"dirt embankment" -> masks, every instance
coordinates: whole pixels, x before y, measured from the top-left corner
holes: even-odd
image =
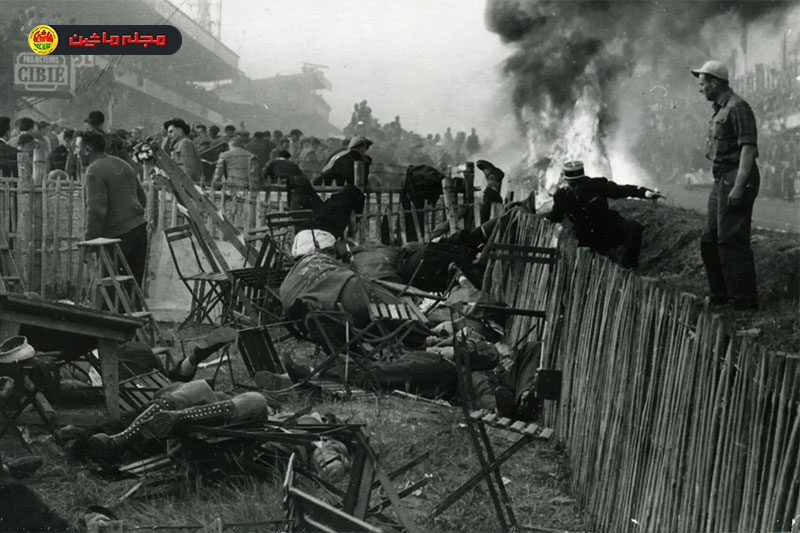
[[[761,310],[752,312],[734,312],[732,308],[722,308],[721,312],[729,316],[741,329],[760,328],[760,342],[773,349],[800,354],[800,235],[754,229],[751,243],[755,257]],[[640,201],[626,200],[613,202],[612,207],[628,218],[635,219],[645,226],[639,271],[641,275],[659,279],[666,285],[681,291],[689,292],[702,297],[708,293],[707,281],[701,257],[699,240],[705,224],[705,215],[692,210]]]

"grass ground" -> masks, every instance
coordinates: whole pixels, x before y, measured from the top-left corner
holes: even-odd
[[[269,481],[247,478],[228,479],[214,484],[201,484],[185,480],[183,494],[146,501],[131,498],[117,505],[117,500],[134,484],[134,480],[106,481],[92,473],[91,464],[71,462],[48,437],[35,441],[35,451],[45,457],[45,465],[29,482],[51,506],[70,520],[78,520],[87,506],[99,504],[110,508],[128,525],[139,527],[202,525],[219,517],[226,524],[279,520],[284,516],[280,499],[280,479]],[[291,412],[308,405],[320,413],[330,412],[349,422],[365,424],[372,443],[387,471],[407,462],[423,451],[430,450],[430,458],[396,481],[396,486],[401,487],[425,475],[430,477],[428,485],[404,501],[411,515],[421,524],[428,513],[450,491],[473,474],[477,464],[458,408],[450,408],[388,395],[375,396],[369,399],[318,403],[304,394],[295,394],[282,400],[282,409]],[[545,531],[586,530],[588,522],[568,493],[569,474],[554,443],[536,442],[516,455],[502,470],[519,522]],[[425,531],[493,531],[498,529],[490,498],[483,484],[467,494],[434,522],[423,525]],[[278,347],[301,357],[309,354],[307,346],[290,341]],[[497,430],[490,434],[500,449],[510,443],[513,436]],[[324,499],[330,497],[319,487],[304,481],[302,489]],[[281,525],[269,526],[242,525],[235,530],[251,531],[279,530]],[[239,381],[245,381],[246,374],[238,356],[234,353],[234,371]],[[231,390],[230,378],[224,370],[217,390]],[[204,369],[200,377],[208,377],[213,369]]]

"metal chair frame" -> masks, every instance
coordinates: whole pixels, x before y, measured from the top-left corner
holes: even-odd
[[[211,260],[212,256],[198,237],[192,223],[182,225],[164,230],[170,253],[179,278],[189,291],[192,298],[190,312],[177,329],[181,329],[193,321],[201,325],[205,319],[213,325],[212,310],[219,305],[225,306],[230,297],[230,283],[228,275],[220,271],[219,267]],[[188,275],[183,273],[173,246],[174,242],[188,240],[194,260],[200,272]],[[210,271],[205,271],[198,248],[203,251],[203,255],[209,263]]]

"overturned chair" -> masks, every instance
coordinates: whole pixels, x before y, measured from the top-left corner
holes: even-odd
[[[232,269],[228,272],[232,280],[231,299],[225,313],[224,322],[252,325],[280,321],[282,317],[278,292],[280,286],[293,264],[293,259],[290,252],[291,240],[295,228],[313,227],[314,215],[311,210],[299,210],[267,213],[264,226],[251,229],[246,238],[247,242],[256,246],[258,251],[255,257],[249,257],[247,262],[250,266]]]
[[[535,440],[549,440],[555,431],[540,425],[498,416],[492,412],[482,409],[477,409],[470,365],[465,336],[455,315],[462,312],[464,306],[459,304],[450,308],[454,330],[453,344],[454,348],[454,361],[457,369],[459,395],[465,423],[469,433],[471,443],[480,466],[478,471],[459,487],[454,490],[437,505],[429,516],[429,520],[433,520],[472,489],[485,481],[502,531],[516,530],[518,526],[510,498],[503,483],[500,467],[508,460]],[[495,452],[487,430],[488,427],[512,433],[518,436],[516,441],[499,454]]]

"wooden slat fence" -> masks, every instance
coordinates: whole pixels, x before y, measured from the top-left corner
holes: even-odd
[[[243,232],[264,225],[268,212],[288,210],[288,200],[284,185],[271,185],[260,191],[255,191],[227,184],[202,187],[205,194],[237,229]],[[394,187],[383,187],[366,191],[367,198],[357,237],[358,242],[375,242],[380,240],[381,221],[385,216],[392,235],[397,234],[405,244],[405,219],[401,201],[402,189]],[[152,230],[162,230],[180,223],[182,219],[175,199],[170,190],[148,181],[143,184],[151,202],[148,208],[148,219]],[[434,206],[425,205],[421,210],[424,222],[421,229],[426,241],[430,239],[436,227],[448,220],[444,199],[440,198]],[[455,197],[455,209],[465,208],[475,210],[474,205],[466,203],[465,194],[458,193]],[[341,189],[337,187],[314,187],[321,198],[325,199]],[[212,235],[218,236],[218,231],[206,220],[207,227]]]
[[[48,177],[46,162],[35,154],[33,161],[26,154],[20,154],[21,176],[0,178],[0,222],[8,234],[14,257],[28,290],[52,298],[72,297],[79,253],[77,246],[85,231],[85,208],[82,182]],[[217,208],[242,232],[263,225],[268,212],[288,209],[287,194],[283,185],[272,185],[261,191],[253,191],[226,184],[201,187]],[[382,187],[366,191],[367,199],[364,214],[354,236],[359,242],[380,241],[381,220],[386,217],[392,237],[405,244],[405,221],[401,204],[402,188]],[[150,169],[146,164],[142,169],[142,183],[147,196],[146,216],[150,235],[185,222],[174,196],[166,183],[151,179]],[[426,240],[430,239],[435,228],[447,220],[444,201],[441,197],[436,204],[422,209],[424,223],[420,229]],[[462,193],[455,195],[455,209],[476,209],[474,198]],[[323,200],[340,189],[335,187],[316,187]],[[219,232],[208,219],[204,223],[214,237],[220,237]],[[397,170],[378,168],[376,175]]]
[[[660,288],[561,236],[557,226],[521,212],[498,239],[503,243],[550,247],[557,240],[560,253],[558,265],[552,272],[539,265],[500,267],[490,275],[491,291],[511,305],[548,310],[549,321],[530,336],[544,341],[543,367],[563,369],[564,379],[561,401],[548,407],[545,417],[566,447],[572,469],[572,488],[581,505],[588,510],[598,531],[789,531],[800,510],[800,356],[767,352],[748,336],[730,331],[717,315],[711,314],[692,296]],[[528,330],[528,319],[514,319],[508,327],[512,341]]]

